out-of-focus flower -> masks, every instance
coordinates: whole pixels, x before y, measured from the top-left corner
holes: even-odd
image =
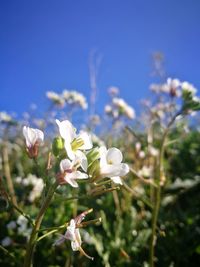
[[[197,89],[191,84],[185,81],[183,82],[182,82],[181,86],[183,91],[186,91],[192,94],[193,95],[195,95],[197,91]]]
[[[106,105],[104,111],[105,109],[105,113],[111,116],[115,119],[119,118],[120,116],[124,116],[130,119],[134,119],[135,117],[135,113],[134,109],[125,102],[124,99],[115,97],[112,100],[112,104]]]
[[[63,97],[56,93],[52,91],[48,91],[46,94],[47,98],[51,100],[54,104],[59,106],[62,107],[64,106],[65,102],[63,98]]]
[[[29,236],[31,232],[31,228],[28,227],[28,220],[22,215],[20,215],[17,220],[18,229],[18,233],[26,237],[28,237]]]
[[[87,179],[88,177],[89,176],[85,173],[81,172],[77,170],[80,166],[80,162],[78,157],[77,157],[72,161],[68,160],[70,159],[65,159],[60,162],[60,169],[61,173],[58,174],[57,177],[59,184],[64,184],[68,183],[69,184],[73,187],[78,187],[78,185],[76,181],[78,179]]]
[[[15,221],[11,221],[6,225],[7,229],[15,229],[16,227],[17,226]]]
[[[158,149],[154,148],[156,147],[150,146],[149,145],[148,150],[150,155],[154,157],[158,156],[159,152]]]
[[[11,245],[12,243],[12,239],[9,237],[5,237],[2,241],[1,239],[1,243],[3,247],[6,247]]]
[[[66,240],[70,240],[71,242],[71,246],[73,251],[80,251],[83,255],[92,260],[93,260],[93,257],[91,257],[87,254],[86,253],[81,246],[82,244],[82,242],[80,232],[78,227],[79,225],[85,217],[86,214],[90,212],[91,211],[87,211],[82,213],[74,219],[71,219],[70,222],[69,227],[68,225],[67,230],[64,235],[60,235],[62,236],[53,244],[56,245],[56,246],[62,244]]]
[[[78,157],[81,163],[81,166],[86,172],[87,168],[87,160],[85,155],[82,151],[91,149],[93,146],[91,139],[91,137],[87,132],[83,131],[81,131],[77,136],[76,131],[76,130],[69,120],[62,121],[56,120],[57,126],[58,124],[60,134],[61,136],[64,140],[64,144],[68,157],[72,160],[76,159],[74,157]]]
[[[135,117],[135,113],[134,109],[125,102],[124,99],[120,98],[115,98],[117,97],[113,98],[113,102],[114,106],[116,106],[119,110],[119,114],[125,115],[126,116],[130,119],[134,119]]]
[[[112,86],[108,88],[108,92],[112,97],[118,95],[119,93],[119,88],[114,86]]]
[[[129,167],[127,164],[123,163],[122,164],[123,157],[121,152],[119,149],[115,148],[114,147],[107,150],[106,147],[102,146],[104,147],[100,147],[99,151],[100,153],[100,174],[102,178],[108,177],[109,178],[115,183],[120,184],[122,184],[122,180],[121,180],[120,176],[125,176],[129,171]]]
[[[42,191],[44,187],[44,183],[42,178],[38,178],[38,177],[32,174],[29,174],[26,178],[18,177],[15,178],[15,181],[18,183],[20,183],[25,186],[32,186],[32,190],[31,191],[29,194],[28,199],[30,202],[34,202],[35,200],[36,199],[41,196]]]
[[[140,176],[147,177],[147,178],[152,176],[153,169],[152,166],[147,167],[149,166],[143,166],[142,169],[139,170],[138,173]]]
[[[87,109],[88,107],[88,105],[86,99],[83,94],[80,93],[74,90],[64,90],[62,94],[62,96],[66,103],[70,105],[75,105],[79,106],[83,109]]]
[[[25,138],[27,151],[30,158],[34,158],[37,157],[38,153],[38,148],[41,143],[44,139],[44,134],[41,130],[32,128],[25,126],[23,128],[23,134]]]
[[[0,122],[7,123],[9,123],[13,121],[12,117],[7,113],[3,111],[1,112],[0,113]]]
[[[171,96],[172,97],[180,97],[181,95],[181,82],[177,79],[168,78],[166,83],[160,84],[151,84],[150,86],[150,90],[155,93],[158,94],[165,93]]]

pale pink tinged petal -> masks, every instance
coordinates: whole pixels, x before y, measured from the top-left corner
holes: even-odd
[[[65,236],[61,235],[60,234],[60,238],[54,242],[53,246],[57,246],[65,242],[66,240]]]
[[[64,178],[65,181],[73,187],[76,188],[78,187],[78,183],[74,180],[74,177],[72,177],[72,174],[66,174]]]
[[[108,148],[106,159],[107,159],[107,163],[113,164],[117,164],[121,163],[123,158],[122,154],[120,150],[114,147],[109,149]]]
[[[92,142],[91,137],[87,132],[81,131],[79,135],[76,137],[81,139],[82,141],[83,139],[84,144],[78,149],[84,150],[88,150],[92,148],[93,146]]]
[[[62,121],[56,120],[56,122],[59,128],[59,130],[61,137],[69,143],[71,143],[74,139],[76,136],[75,129],[71,123],[71,122],[67,120],[60,122]]]
[[[70,160],[66,159],[65,159],[61,161],[60,164],[60,169],[62,173],[67,170],[72,169],[72,162]]]
[[[123,184],[121,178],[118,176],[114,176],[116,177],[111,177],[111,179],[114,183],[119,184],[123,185],[121,184]]]

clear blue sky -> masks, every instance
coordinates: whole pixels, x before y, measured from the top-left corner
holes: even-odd
[[[195,0],[88,0],[0,0],[0,110],[15,111],[19,113],[26,111],[31,103],[35,103],[43,109],[46,102],[45,93],[48,90],[60,91],[65,88],[79,90],[89,96],[89,82],[88,59],[91,49],[97,49],[103,57],[98,80],[99,91],[98,109],[100,110],[107,100],[107,86],[114,85],[122,88],[122,96],[131,104],[137,107],[140,99],[148,95],[148,84],[154,80],[150,77],[151,67],[150,55],[155,51],[162,51],[166,58],[166,69],[171,76],[192,82],[196,87],[200,89],[200,0]]]

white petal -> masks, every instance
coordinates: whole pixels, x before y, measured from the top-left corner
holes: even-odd
[[[28,147],[32,147],[31,146],[35,145],[35,144],[37,140],[37,135],[34,129],[29,127],[24,126],[23,129],[23,134],[25,138],[26,142],[26,146]]]
[[[37,129],[35,129],[37,136],[37,140],[39,143],[43,142],[44,138],[44,134],[41,130]]]
[[[79,150],[78,149],[75,153],[76,156],[74,164],[76,164],[76,162],[80,162],[81,167],[86,173],[88,165],[88,164],[86,155],[81,151]]]
[[[119,184],[123,185],[121,184],[123,184],[121,178],[118,176],[114,176],[116,177],[111,177],[111,179],[114,183]]]
[[[105,165],[102,167],[100,167],[100,170],[102,177],[109,177],[122,176],[126,175],[129,171],[129,168],[127,164],[121,163],[119,164],[111,165],[107,164],[109,165]]]
[[[74,179],[87,179],[88,177],[89,176],[85,173],[79,171],[75,171],[74,173],[73,171],[73,175]]]
[[[65,159],[61,161],[60,164],[60,169],[62,173],[67,170],[72,169],[72,165],[73,166],[71,161],[67,159]]]
[[[61,136],[66,142],[71,143],[74,139],[76,136],[75,129],[73,125],[72,125],[70,121],[66,120],[62,121],[60,121],[56,119],[56,122],[59,128],[59,131]]]
[[[88,150],[92,148],[93,146],[92,142],[91,137],[87,132],[83,131],[81,131],[77,137],[78,138],[82,139],[84,143],[79,149],[84,150]]]
[[[71,144],[72,143],[69,143],[66,139],[64,145],[64,146],[68,156],[71,160],[74,160],[75,158],[75,154],[72,149]]]
[[[99,149],[100,159],[100,166],[102,167],[106,165],[107,165],[106,154],[107,156],[107,150],[105,146],[101,146]]]
[[[71,243],[72,250],[75,251],[79,250],[80,246],[81,248],[81,243],[82,243],[80,234],[79,229],[76,228],[75,231],[75,238]]]
[[[67,173],[64,178],[65,181],[73,187],[76,188],[78,187],[78,183],[76,182],[72,173],[69,174]]]
[[[108,149],[106,158],[108,163],[110,162],[112,164],[117,164],[121,163],[123,158],[122,154],[120,150],[114,147],[109,149]]]

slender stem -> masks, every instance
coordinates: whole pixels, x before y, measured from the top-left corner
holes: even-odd
[[[45,199],[42,205],[35,221],[35,224],[32,230],[31,234],[27,247],[24,263],[24,267],[31,267],[32,265],[32,261],[33,253],[37,239],[38,231],[40,227],[44,215],[49,205],[54,194],[56,187],[57,189],[58,184],[56,181],[49,189],[49,190]]]
[[[166,138],[169,132],[170,128],[173,124],[177,117],[177,116],[181,114],[181,112],[176,113],[174,116],[168,124],[164,132],[161,140],[159,158],[158,157],[157,175],[156,179],[157,185],[157,186],[158,187],[154,188],[154,192],[155,196],[154,203],[152,218],[152,223],[151,227],[152,231],[150,241],[150,254],[149,263],[150,267],[154,267],[155,265],[154,266],[155,249],[157,236],[156,233],[157,223],[160,205],[161,197],[161,181],[163,173],[163,161],[164,157],[165,145]]]
[[[5,142],[2,149],[2,156],[3,160],[4,172],[5,175],[8,188],[9,194],[11,198],[12,203],[16,206],[17,206],[17,199],[15,193],[15,192],[11,175],[10,167],[9,162],[9,158],[7,145],[7,141],[5,141]]]

